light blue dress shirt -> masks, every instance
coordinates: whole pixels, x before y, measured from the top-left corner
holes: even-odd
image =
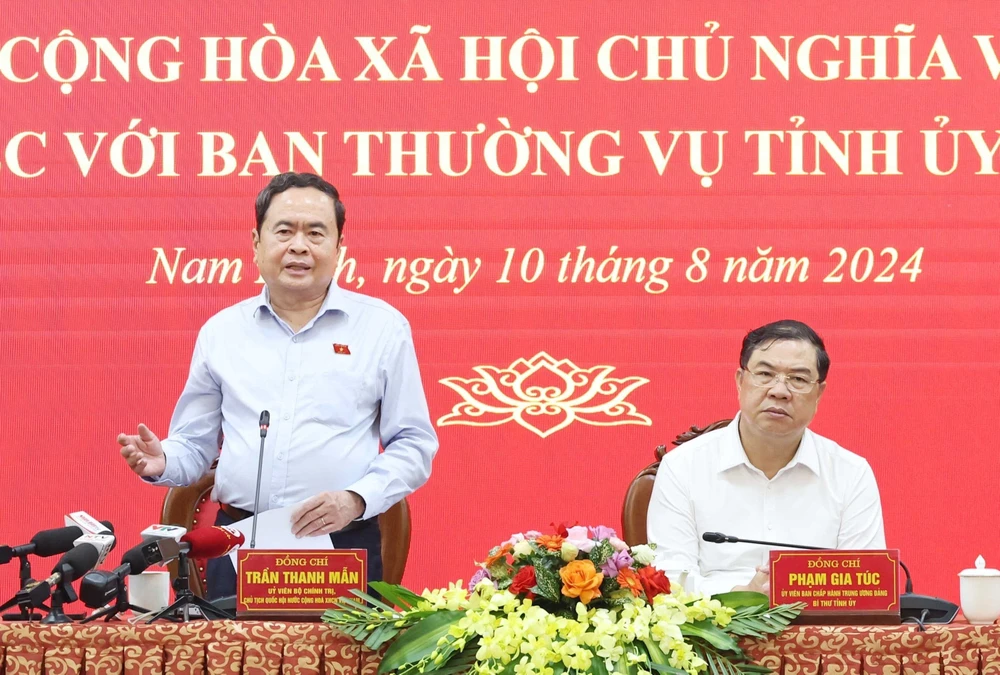
[[[438,443],[429,415],[408,322],[403,315],[383,301],[341,289],[332,283],[318,315],[296,333],[271,309],[268,291],[223,310],[205,322],[197,339],[188,380],[174,411],[168,437],[161,442],[166,458],[165,472],[151,483],[178,487],[196,482],[219,455],[213,500],[253,512],[260,439],[259,417],[262,410],[270,411],[270,427],[265,441],[259,512],[293,504],[325,491],[352,490],[366,500],[365,520],[381,513],[427,482]],[[220,429],[225,436],[220,457],[218,444]]]

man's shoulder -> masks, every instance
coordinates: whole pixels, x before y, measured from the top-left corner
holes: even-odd
[[[360,293],[342,288],[338,290],[347,303],[355,306],[364,312],[369,312],[373,315],[385,321],[389,321],[399,323],[408,323],[405,316],[397,309],[384,300]]]
[[[203,325],[201,330],[202,334],[209,335],[235,327],[252,318],[255,310],[261,303],[259,294],[234,303],[220,310],[210,317]]]
[[[664,455],[663,462],[674,468],[689,467],[696,463],[706,463],[722,451],[729,427],[727,426],[700,435],[695,438],[685,442],[671,450]]]
[[[813,442],[820,460],[838,466],[858,471],[862,471],[870,468],[869,462],[861,455],[845,448],[835,441],[810,430],[806,431],[813,436]]]
[[[408,321],[400,311],[384,300],[345,289],[339,287],[338,291],[347,305],[354,307],[366,314],[366,318],[398,325],[408,325]]]

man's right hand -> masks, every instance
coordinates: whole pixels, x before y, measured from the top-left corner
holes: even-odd
[[[165,457],[160,441],[145,425],[140,423],[137,429],[138,434],[132,435],[120,433],[117,440],[121,448],[120,453],[135,474],[144,477],[156,477],[162,475],[165,469]]]
[[[731,590],[736,591],[749,591],[768,594],[769,590],[769,569],[765,566],[756,567],[756,574],[747,585],[736,586]]]

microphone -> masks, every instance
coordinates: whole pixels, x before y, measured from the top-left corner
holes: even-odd
[[[898,561],[905,574],[905,591],[900,597],[901,622],[912,621],[916,623],[923,629],[924,624],[947,624],[954,620],[960,607],[952,602],[932,596],[920,595],[913,593],[912,577],[906,565]]]
[[[76,600],[72,593],[71,583],[85,574],[99,564],[102,550],[106,545],[109,549],[114,543],[114,535],[87,535],[91,537],[104,538],[104,541],[81,538],[81,543],[64,554],[53,569],[49,577],[41,581],[30,584],[19,592],[25,594],[34,607],[40,607],[52,594],[52,588],[62,588],[66,590],[67,598],[70,602]]]
[[[758,540],[746,539],[724,534],[720,532],[703,532],[702,539],[707,542],[720,544],[725,543],[746,543],[786,548],[809,550],[834,550],[827,547],[821,547],[797,544],[792,544]]]
[[[127,574],[139,574],[152,565],[161,564],[174,560],[182,554],[196,558],[214,558],[223,556],[244,543],[245,537],[242,533],[231,528],[219,526],[199,528],[185,534],[180,540],[164,539],[142,543],[129,551],[122,558],[123,567],[127,564],[131,570]]]
[[[183,536],[180,541],[180,551],[193,558],[215,558],[224,556],[245,542],[245,535],[241,532],[232,528],[221,526],[195,529]]]
[[[9,563],[14,557],[21,557],[32,554],[41,557],[47,557],[65,553],[73,548],[76,540],[86,534],[79,525],[65,527],[40,531],[33,536],[29,543],[18,546],[0,546],[0,564]],[[110,521],[99,521],[104,528],[113,533],[114,528]]]
[[[79,597],[86,607],[97,610],[86,618],[82,623],[88,623],[99,618],[113,614],[117,614],[130,608],[135,612],[145,613],[147,610],[129,603],[125,582],[127,576],[140,574],[152,564],[147,558],[157,558],[159,549],[155,543],[160,540],[145,538],[140,544],[122,554],[121,564],[111,571],[95,570],[86,573],[81,580],[79,590]],[[171,532],[171,530],[163,530],[154,525],[143,532],[144,536],[148,532],[159,535]],[[185,529],[172,526],[161,526],[165,528],[173,528],[185,533]]]
[[[269,411],[265,410],[261,412],[259,421],[261,442],[260,443],[258,467],[257,473],[255,497],[252,519],[252,528],[250,546],[251,549],[255,548],[255,542],[257,522],[257,515],[259,508],[260,488],[261,484],[264,453],[264,446],[267,432],[269,427],[270,417]]]
[[[140,534],[141,539],[145,542],[166,538],[171,538],[179,540],[183,535],[187,533],[187,529],[180,526],[160,524],[154,524],[143,530]]]

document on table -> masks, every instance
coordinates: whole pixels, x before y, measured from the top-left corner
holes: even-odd
[[[299,503],[258,513],[255,549],[290,550],[330,550],[334,548],[329,534],[298,538],[292,533],[291,525],[292,521],[291,515]],[[246,541],[241,548],[248,548],[250,544],[254,518],[250,517],[236,522],[229,526],[243,533]],[[236,568],[236,552],[240,549],[236,549],[228,555]]]

